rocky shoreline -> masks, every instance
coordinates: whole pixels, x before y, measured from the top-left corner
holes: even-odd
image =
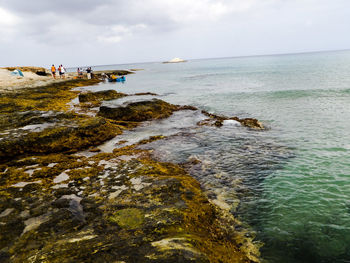
[[[259,262],[259,248],[247,234],[241,223],[228,212],[215,205],[204,195],[198,182],[188,174],[184,168],[176,164],[160,162],[153,158],[150,150],[142,150],[137,146],[164,138],[158,135],[134,144],[114,149],[112,153],[101,152],[98,146],[104,142],[145,121],[166,118],[176,111],[199,110],[191,106],[174,105],[158,99],[134,102],[120,107],[103,106],[100,102],[130,96],[114,91],[81,93],[72,88],[98,84],[100,79],[79,79],[55,83],[39,87],[19,89],[12,92],[0,93],[0,175],[0,262]],[[254,119],[242,119],[215,115],[202,111],[207,118],[197,125],[221,126],[225,121],[235,121],[250,128],[263,129],[262,124]],[[78,96],[80,101],[76,106],[69,103]],[[93,107],[98,109],[97,114],[90,114]],[[131,94],[139,97],[146,94]]]

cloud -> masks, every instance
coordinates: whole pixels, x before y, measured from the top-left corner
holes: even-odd
[[[348,0],[180,0],[39,0],[32,1],[16,0],[0,0],[0,47],[3,59],[7,54],[6,50],[12,50],[16,46],[24,50],[28,47],[34,53],[37,48],[39,54],[45,52],[51,56],[52,47],[65,50],[57,55],[67,54],[67,59],[77,55],[76,61],[89,60],[83,56],[88,54],[102,61],[104,57],[108,59],[128,62],[130,57],[134,61],[145,61],[170,58],[174,56],[187,57],[207,57],[303,51],[312,47],[319,49],[345,48],[350,45],[347,26],[350,22],[350,4]],[[21,54],[20,59],[27,54]]]
[[[110,43],[117,43],[121,41],[125,38],[130,37],[137,31],[141,31],[147,28],[147,26],[143,24],[139,24],[139,25],[130,26],[126,26],[118,25],[110,26],[108,31],[103,34],[100,34],[97,38],[99,42]]]
[[[0,7],[0,25],[3,26],[7,26],[16,24],[19,20],[19,18],[5,9],[4,9]]]
[[[13,14],[7,10],[0,7],[0,42],[8,41],[12,39],[16,32],[16,27],[19,22],[20,22],[20,18]]]
[[[98,1],[94,0],[77,0],[73,1],[67,0],[55,1],[39,0],[33,1],[11,0],[0,0],[0,8],[6,8],[11,14],[6,12],[2,19],[10,24],[14,24],[12,14],[23,17],[21,23],[17,26],[21,28],[21,33],[33,40],[60,43],[76,40],[111,42],[117,42],[121,41],[127,37],[131,37],[134,33],[151,32],[166,33],[199,23],[208,23],[219,20],[220,18],[233,13],[245,11],[256,4],[257,0],[176,0],[102,0]]]

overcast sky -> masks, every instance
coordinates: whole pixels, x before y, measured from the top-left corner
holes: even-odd
[[[188,59],[302,52],[324,50],[350,49],[350,0],[344,0],[31,0],[0,0],[0,66],[19,65],[34,65],[47,67],[51,64],[63,64],[67,66],[114,64],[168,60],[177,57]]]

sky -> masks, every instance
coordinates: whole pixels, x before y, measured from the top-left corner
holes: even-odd
[[[63,64],[67,67],[74,66],[101,65],[159,61],[165,61],[176,57],[191,59],[291,53],[331,50],[350,49],[350,0],[344,0],[48,0],[0,0],[0,66],[41,66],[48,67],[52,64]]]

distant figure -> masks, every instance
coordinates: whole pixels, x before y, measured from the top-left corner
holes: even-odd
[[[77,69],[78,78],[80,78],[82,74],[82,73],[79,67]]]
[[[66,71],[62,64],[60,66],[60,75],[64,80],[65,78],[65,73]]]
[[[87,73],[87,78],[90,79],[91,79],[91,74],[92,70],[91,67],[89,67],[86,69]]]
[[[53,78],[56,78],[56,69],[54,65],[53,66],[52,64],[51,71]]]
[[[62,78],[61,69],[61,65],[59,65],[58,69],[59,77]]]

